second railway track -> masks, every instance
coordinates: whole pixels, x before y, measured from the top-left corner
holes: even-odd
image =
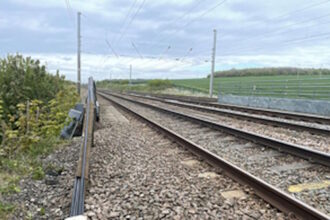
[[[288,128],[287,126],[274,126],[273,124],[269,125],[269,124],[257,121],[249,120],[233,117],[228,117],[225,115],[220,114],[202,110],[179,105],[174,104],[160,101],[156,100],[151,100],[139,97],[134,96],[133,99],[137,101],[141,101],[149,104],[164,108],[168,110],[178,111],[182,113],[209,121],[221,125],[224,130],[228,127],[236,129],[242,131],[240,136],[243,136],[243,133],[253,133],[268,137],[272,139],[276,139],[297,145],[304,146],[311,149],[327,153],[330,153],[329,144],[330,146],[330,139],[328,135],[322,134],[317,134],[311,133],[305,130]],[[301,156],[306,156],[309,154],[305,154]],[[313,156],[309,157],[309,158],[313,159]],[[252,135],[253,140],[255,135]],[[132,98],[127,96],[126,96],[128,98]]]
[[[313,115],[312,114],[298,113],[276,110],[265,109],[259,108],[239,106],[238,105],[226,104],[217,103],[217,100],[214,98],[199,97],[187,96],[174,95],[166,94],[152,94],[132,92],[129,94],[132,94],[152,98],[156,98],[164,100],[169,100],[176,101],[204,106],[233,111],[240,112],[257,115],[262,115],[270,117],[280,118],[289,120],[300,121],[310,123],[316,123],[330,126],[330,117]]]
[[[325,213],[329,214],[330,207],[327,201],[329,197],[327,189],[305,190],[290,192],[288,189],[294,185],[299,188],[299,184],[304,183],[309,183],[317,181],[327,183],[330,173],[329,168],[325,166],[314,164],[295,156],[291,156],[272,149],[266,148],[262,145],[254,143],[250,140],[243,140],[235,136],[224,133],[202,125],[197,124],[182,117],[179,118],[173,114],[169,115],[163,111],[157,111],[155,107],[148,107],[140,104],[136,101],[121,97],[110,97],[114,101],[123,103],[127,107],[172,129],[177,131],[183,136],[196,143],[197,143],[216,154],[230,161],[236,165],[258,177],[265,180],[270,184],[290,193],[291,195]],[[325,153],[325,159],[329,160],[329,155]]]
[[[194,109],[205,112],[219,115],[231,117],[244,120],[252,121],[264,124],[288,128],[301,131],[307,131],[313,134],[330,135],[330,126],[324,125],[320,125],[308,123],[301,123],[293,121],[283,120],[270,117],[266,117],[262,116],[249,114],[241,112],[234,111],[230,111],[223,109],[212,107],[200,105],[184,102],[179,102],[175,100],[171,100],[154,97],[148,96],[144,96],[132,93],[127,94],[133,97],[146,99],[177,106],[190,109]]]

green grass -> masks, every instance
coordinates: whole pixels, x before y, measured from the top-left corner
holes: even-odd
[[[96,84],[98,88],[109,89],[120,91],[127,91],[148,92],[158,92],[172,87],[172,84],[170,80],[166,80],[154,79],[153,80],[143,81],[137,81],[132,83],[132,85],[129,85],[129,83],[127,80],[117,81],[112,81],[111,84],[108,80],[104,80],[96,83]]]
[[[214,78],[214,94],[218,94],[220,85],[222,93],[226,94],[247,95],[271,96],[276,97],[301,98],[326,99],[330,100],[330,80],[330,76],[316,76],[306,75],[302,76],[290,75],[283,75],[279,76],[255,76],[233,77],[220,77]],[[172,83],[179,88],[195,90],[201,92],[208,93],[209,87],[209,78],[204,78],[200,79],[194,79],[172,80]],[[325,80],[318,80],[321,78]],[[300,85],[298,80],[298,79],[300,80]],[[256,90],[253,90],[254,86]]]
[[[7,219],[9,214],[13,212],[15,208],[15,206],[11,204],[5,203],[0,202],[0,219]]]

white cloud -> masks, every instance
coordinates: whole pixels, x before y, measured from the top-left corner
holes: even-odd
[[[133,1],[107,0],[94,1],[82,0],[70,0],[74,21],[78,10],[83,12],[82,23],[82,48],[84,52],[82,58],[83,78],[87,79],[87,75],[94,74],[97,79],[109,78],[109,71],[113,72],[114,78],[127,78],[128,74],[129,64],[133,64],[134,76],[140,78],[165,78],[170,77],[179,78],[206,75],[210,69],[210,63],[203,62],[210,59],[213,36],[213,27],[218,29],[218,45],[217,50],[218,56],[217,69],[225,69],[246,66],[294,66],[298,65],[317,67],[329,65],[330,56],[328,52],[330,48],[329,39],[320,39],[295,43],[285,43],[285,41],[325,32],[329,18],[295,25],[299,22],[329,13],[330,3],[313,7],[305,11],[296,13],[276,19],[280,15],[314,4],[308,0],[299,0],[285,1],[271,0],[267,1],[261,0],[248,1],[244,0],[229,0],[223,5],[186,26],[185,25],[219,2],[211,0],[202,1],[200,5],[187,13],[200,0],[159,0],[155,1],[147,0],[145,5],[125,32],[124,37],[120,42],[112,41],[120,36],[124,19]],[[22,51],[46,61],[51,70],[60,69],[70,80],[75,80],[76,70],[76,58],[74,53],[76,49],[76,23],[72,24],[64,0],[34,0],[30,1],[22,0],[12,0],[8,3],[1,2],[1,5],[11,4],[9,8],[2,7],[0,15],[0,27],[2,34],[0,38],[0,47],[5,53],[12,51]],[[108,55],[112,53],[105,43],[106,35],[119,55],[127,54],[119,59],[111,55],[106,59],[104,54]],[[142,60],[131,56],[137,56],[131,44],[132,40],[146,59]],[[190,48],[194,50],[182,61],[175,61],[176,57],[182,59]],[[143,0],[138,0],[133,12],[128,18],[130,19]],[[289,23],[293,26],[284,31],[275,31],[288,27]],[[169,44],[172,48],[164,54]],[[270,30],[275,32],[265,36]],[[158,58],[163,55],[163,60]]]
[[[129,65],[132,64],[133,68],[133,78],[163,78],[161,79],[172,78],[206,77],[210,70],[210,62],[205,62],[210,57],[192,57],[177,61],[173,58],[155,59],[148,58],[142,59],[134,57],[120,57],[119,59],[114,56],[107,56],[99,54],[82,54],[82,78],[85,83],[89,76],[93,76],[96,80],[108,79],[111,73],[113,79],[127,79],[129,76]],[[234,68],[251,67],[257,67],[292,66],[318,68],[330,68],[330,52],[323,47],[316,46],[307,48],[297,48],[289,53],[268,55],[270,54],[230,56],[218,56],[216,60],[216,70],[222,70]],[[76,81],[76,54],[24,54],[40,60],[44,63],[47,63],[47,67],[51,72],[55,73],[56,69],[59,69],[61,73],[66,75],[67,79]],[[318,53],[324,51],[321,58]]]
[[[16,13],[10,14],[2,13],[0,12],[1,15],[6,14],[6,17],[0,17],[0,29],[16,29],[23,30],[34,31],[42,33],[63,33],[68,31],[68,29],[63,27],[55,26],[49,24],[46,17],[42,15],[34,16],[27,16],[26,14],[22,13]],[[21,18],[24,17],[24,19]]]

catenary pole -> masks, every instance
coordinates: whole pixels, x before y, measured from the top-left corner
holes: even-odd
[[[130,65],[130,70],[129,83],[131,87],[132,84],[132,65]]]
[[[210,77],[209,94],[212,99],[213,93],[213,81],[215,68],[215,64],[216,48],[216,43],[217,35],[217,31],[218,30],[214,29],[214,40],[213,45],[212,56],[211,73]]]
[[[80,26],[81,16],[81,12],[78,12],[77,15],[77,90],[79,97],[80,95],[81,77],[81,43]]]

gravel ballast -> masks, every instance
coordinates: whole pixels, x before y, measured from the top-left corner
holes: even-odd
[[[34,180],[30,178],[24,178],[19,183],[20,193],[7,195],[2,198],[2,202],[10,203],[16,206],[15,210],[10,219],[43,219],[47,220],[52,219],[56,220],[59,219],[63,219],[68,216],[71,203],[71,195],[80,146],[80,138],[76,138],[69,146],[64,146],[59,149],[42,160],[43,168],[45,171],[45,178],[41,180]]]
[[[327,214],[330,214],[330,205],[329,200],[330,196],[328,187],[317,189],[309,189],[299,192],[291,193],[287,190],[290,186],[305,183],[316,183],[324,181],[329,181],[330,175],[330,169],[324,166],[311,163],[303,159],[283,153],[277,151],[270,148],[264,147],[212,129],[200,125],[187,120],[175,117],[175,116],[159,112],[155,110],[137,105],[127,101],[111,97],[141,114],[146,116],[177,132],[183,136],[213,152],[256,176],[277,187],[289,193],[293,196]]]
[[[307,147],[324,152],[330,153],[330,137],[325,135],[313,134],[307,131],[303,131],[280,127],[273,126],[251,121],[225,116],[222,116],[218,114],[198,110],[189,108],[172,105],[158,101],[150,100],[144,98],[140,98],[134,97],[135,99],[162,107],[172,110],[188,113],[192,115],[210,120],[212,120],[221,124],[248,131],[281,140],[291,143],[296,144]],[[314,123],[310,126],[316,126]],[[328,125],[327,129],[330,129]]]
[[[102,112],[101,117],[102,125],[95,133],[95,144],[91,154],[90,181],[86,197],[85,213],[92,219],[284,219],[289,218],[259,198],[254,193],[249,187],[240,185],[224,175],[179,146],[141,122],[124,113],[125,117],[106,101],[100,98]]]

